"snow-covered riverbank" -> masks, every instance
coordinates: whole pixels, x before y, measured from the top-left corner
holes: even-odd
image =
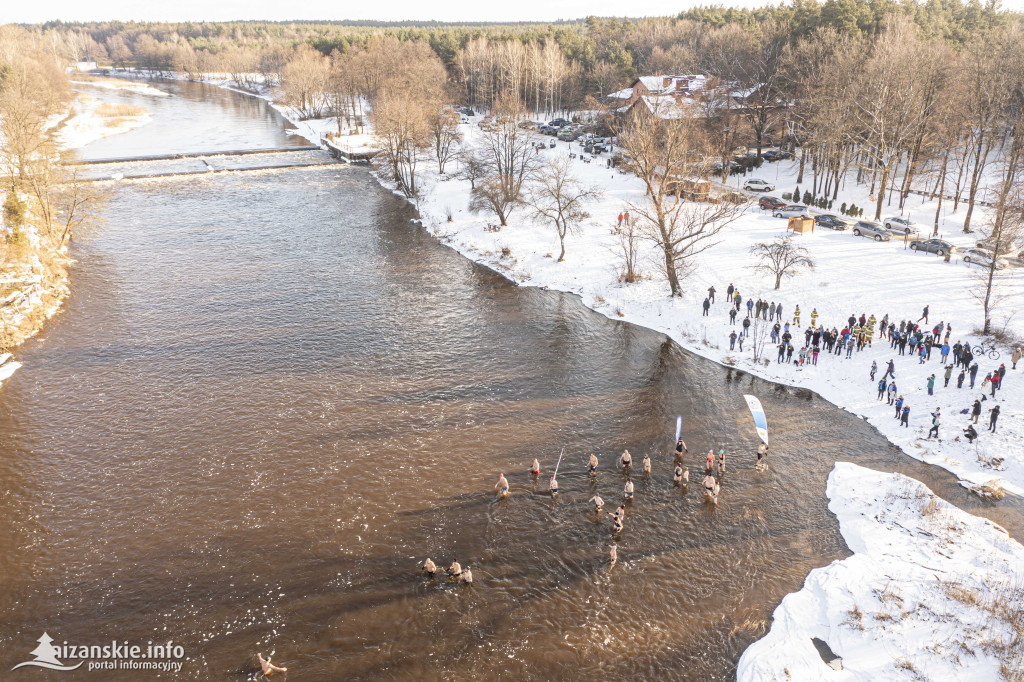
[[[1015,679],[1024,661],[1024,547],[991,522],[965,512],[939,498],[919,482],[898,474],[880,473],[848,463],[837,463],[828,481],[829,509],[838,517],[842,534],[855,555],[810,572],[801,591],[786,596],[774,613],[771,632],[748,648],[740,660],[737,678],[742,682],[801,680],[920,680],[947,681]],[[829,650],[842,662],[826,665]],[[813,638],[828,646],[818,649]]]

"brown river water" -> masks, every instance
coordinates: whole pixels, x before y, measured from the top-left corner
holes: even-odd
[[[255,652],[269,653],[298,680],[547,680],[608,679],[729,680],[742,651],[763,633],[782,596],[799,588],[809,570],[849,555],[823,492],[835,460],[906,473],[962,507],[1000,522],[1019,538],[1024,528],[1019,502],[986,503],[968,495],[948,474],[905,457],[869,425],[806,391],[772,384],[693,356],[658,333],[599,316],[572,296],[519,286],[443,247],[413,222],[414,212],[358,168],[341,166],[118,184],[102,232],[76,244],[71,297],[64,311],[17,353],[24,366],[0,390],[0,679],[244,679],[257,671]],[[16,670],[45,631],[59,643],[173,642],[186,650],[181,673]],[[619,565],[608,570],[611,519],[594,516],[587,500],[597,491],[617,505],[625,478],[611,467],[623,448],[655,460],[651,479],[635,476],[637,493],[618,541]],[[704,504],[698,490],[701,452],[725,447],[729,457],[718,508]],[[769,473],[753,472],[756,441],[742,393],[760,396],[774,441]],[[456,557],[475,573],[472,587],[425,579],[416,570],[427,555],[443,566]],[[670,449],[676,414],[682,414],[692,482],[688,489],[673,487]],[[527,473],[534,456],[549,473],[564,446],[557,500]],[[510,479],[512,496],[498,501],[493,486],[500,471]],[[591,450],[602,458],[596,478],[583,471]]]

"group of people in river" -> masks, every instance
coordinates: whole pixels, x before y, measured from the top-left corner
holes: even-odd
[[[469,565],[463,567],[456,558],[445,571],[445,575],[449,581],[468,585],[473,583],[473,576]],[[424,575],[428,578],[433,579],[439,571],[436,565],[429,556],[421,565],[421,569]]]

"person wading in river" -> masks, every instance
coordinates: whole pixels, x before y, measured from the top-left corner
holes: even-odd
[[[719,475],[724,474],[725,470],[725,453],[724,449],[720,449],[718,455],[718,467]]]
[[[683,468],[681,464],[677,463],[675,467],[673,478],[674,483],[677,485],[681,484],[683,477]]]
[[[712,474],[708,473],[703,481],[703,485],[705,490],[705,497],[713,502],[717,505],[717,501],[719,486]]]
[[[759,444],[757,451],[757,459],[756,470],[760,470],[767,467],[767,463],[766,459],[768,447],[764,442]]]
[[[643,460],[643,472],[649,476],[651,472],[652,467],[652,463],[649,455],[645,454]]]
[[[553,495],[558,493],[558,484],[554,475],[553,474],[550,480],[549,487],[551,494]]]
[[[589,473],[594,474],[598,466],[598,460],[595,454],[591,453],[589,457],[588,465],[588,469]]]
[[[627,448],[622,454],[619,459],[619,466],[624,469],[631,467],[632,461],[631,456]]]
[[[624,499],[628,500],[632,500],[634,495],[634,484],[628,477],[624,487]]]
[[[714,464],[714,454],[713,449],[710,449],[707,454],[706,459],[706,473],[710,474],[713,470]]]
[[[287,672],[287,668],[274,665],[271,662],[271,656],[268,656],[265,660],[262,656],[258,651],[257,656],[263,674],[268,677],[277,672]]]
[[[675,462],[681,462],[683,458],[683,453],[688,451],[685,442],[680,438],[675,445]]]
[[[595,506],[595,512],[599,513],[603,509],[604,503],[603,499],[601,498],[599,494],[595,493],[595,494],[589,501],[593,502]]]
[[[456,558],[447,570],[447,573],[449,577],[457,579],[457,578],[461,577],[462,572],[462,568]]]
[[[617,546],[613,544],[609,546],[610,548],[609,554],[610,562],[610,567],[614,567],[617,562]]]
[[[499,496],[503,498],[508,496],[509,492],[509,484],[503,473],[499,474],[499,479],[495,487],[499,494]]]
[[[432,578],[435,576],[437,568],[433,561],[429,557],[425,559],[422,565],[422,572],[430,578]]]
[[[462,584],[470,584],[473,582],[473,578],[472,573],[469,566],[466,566],[462,572],[461,579]]]
[[[531,470],[531,474],[537,477],[540,473],[540,465],[538,460],[534,458]]]

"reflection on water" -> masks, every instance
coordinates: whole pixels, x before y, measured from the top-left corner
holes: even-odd
[[[207,84],[184,81],[156,80],[146,83],[173,96],[168,97],[82,85],[75,86],[77,92],[114,104],[125,104],[146,109],[154,115],[147,124],[123,133],[95,141],[78,150],[78,156],[83,160],[250,149],[259,149],[309,145],[306,139],[285,129],[294,127],[264,100]]]
[[[102,234],[77,246],[72,297],[65,311],[21,352],[26,364],[0,391],[0,640],[0,670],[24,659],[44,629],[59,641],[172,639],[189,653],[183,679],[228,679],[254,669],[254,652],[269,650],[300,679],[626,679],[730,679],[742,649],[759,636],[781,596],[799,588],[807,572],[847,553],[823,495],[826,476],[836,458],[908,473],[953,501],[1021,530],[1019,509],[1005,505],[980,508],[944,474],[906,459],[865,423],[806,392],[770,384],[686,354],[662,335],[593,314],[571,296],[516,286],[438,245],[411,221],[411,211],[356,168],[338,168],[136,183],[119,187]],[[705,506],[696,490],[672,487],[669,448],[676,414],[682,414],[693,479],[703,450],[724,447],[730,456],[719,507]],[[639,477],[613,572],[606,569],[611,523],[592,514],[587,500],[597,491],[616,504],[625,479],[610,466],[622,448],[654,457],[654,476]],[[741,394],[760,396],[774,432],[770,473],[753,473],[755,438]],[[419,578],[416,566],[427,556],[445,566],[455,557],[472,568],[477,582],[469,588]],[[555,501],[525,472],[535,456],[549,473],[562,446],[561,493]],[[498,502],[492,488],[500,471],[512,482],[512,496]],[[593,480],[583,472],[588,452],[599,452],[602,467]]]

